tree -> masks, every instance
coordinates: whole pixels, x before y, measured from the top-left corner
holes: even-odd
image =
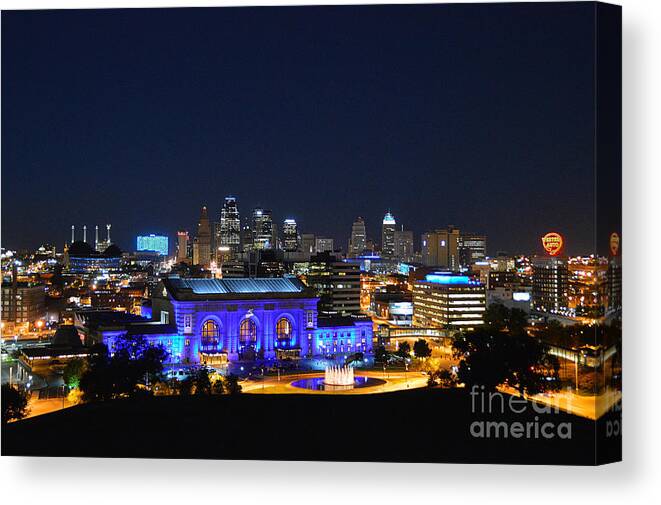
[[[229,374],[225,379],[225,389],[227,392],[227,394],[234,395],[241,393],[242,389],[241,385],[239,384],[238,377],[233,374]]]
[[[28,393],[24,390],[8,384],[3,384],[1,389],[2,395],[2,424],[5,424],[12,420],[19,420],[25,417],[28,412]]]
[[[219,378],[215,380],[212,384],[212,394],[219,395],[225,394],[225,386],[223,380]]]
[[[380,345],[375,348],[374,353],[374,358],[376,362],[387,362],[389,359],[390,355],[386,349],[384,345]]]
[[[413,351],[416,357],[422,359],[430,357],[432,353],[431,349],[429,345],[426,340],[422,339],[417,339],[413,346]]]
[[[396,352],[397,355],[403,358],[406,358],[410,356],[411,348],[410,344],[408,342],[404,341],[405,342],[400,343]]]
[[[75,358],[68,362],[63,371],[63,380],[66,386],[70,389],[75,389],[79,387],[81,379],[87,368],[87,362],[83,359]]]
[[[145,388],[139,385],[144,382],[148,385],[162,380],[163,362],[167,359],[168,353],[161,345],[150,345],[143,336],[132,336],[128,335],[115,339],[114,354],[110,356],[107,347],[101,344],[94,346],[88,361],[88,366],[80,381],[80,385],[85,401],[102,401],[124,396],[133,396],[144,393]]]
[[[527,319],[527,315],[524,311],[515,308],[509,309],[500,303],[490,304],[484,313],[484,317],[485,325],[492,330],[502,331],[505,330],[514,335],[526,334]]]
[[[488,391],[494,391],[500,384],[506,384],[517,389],[522,395],[527,393],[533,395],[543,391],[557,389],[559,364],[556,358],[548,354],[548,347],[538,340],[525,335],[512,335],[504,331],[486,327],[470,332],[455,339],[453,350],[454,357],[460,360],[458,375],[459,380],[467,385],[470,390],[474,386],[483,386]]]
[[[191,376],[193,379],[195,387],[194,391],[196,395],[210,395],[212,387],[211,382],[209,376],[208,370],[204,368],[197,368],[191,371]]]

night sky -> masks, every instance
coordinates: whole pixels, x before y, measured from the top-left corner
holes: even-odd
[[[2,12],[2,246],[14,249],[55,242],[59,250],[70,237],[70,225],[88,225],[88,241],[96,224],[112,223],[113,237],[121,248],[133,250],[137,233],[169,233],[173,242],[176,229],[187,229],[194,235],[201,204],[207,204],[212,219],[217,219],[224,195],[235,194],[243,218],[257,205],[272,209],[278,225],[288,216],[297,219],[301,231],[332,237],[345,249],[354,218],[364,216],[370,236],[379,243],[382,215],[390,208],[397,221],[415,232],[417,250],[421,231],[451,225],[488,235],[490,254],[541,251],[539,237],[551,229],[565,234],[569,254],[590,252],[593,215],[593,7],[587,4],[176,9]]]

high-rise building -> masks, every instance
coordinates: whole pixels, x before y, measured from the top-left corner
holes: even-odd
[[[315,289],[320,298],[318,309],[321,314],[337,314],[344,315],[360,313],[360,269],[357,263],[344,262],[328,252],[324,252],[311,257],[309,271],[307,275],[307,284]]]
[[[402,261],[411,261],[414,255],[414,243],[413,232],[409,230],[405,230],[396,230],[394,234],[394,257]]]
[[[221,210],[218,235],[216,247],[229,247],[230,257],[239,252],[241,243],[241,233],[240,218],[236,198],[232,196],[227,196],[224,200],[223,206]]]
[[[314,234],[301,234],[301,245],[302,251],[306,254],[314,254],[316,251],[315,246],[316,248],[316,238]]]
[[[178,263],[182,262],[186,262],[187,258],[189,257],[188,254],[189,236],[187,231],[181,230],[177,232],[177,250],[176,259]]]
[[[333,252],[334,248],[334,240],[331,238],[321,237],[317,237],[315,241],[315,251],[318,253],[329,252]]]
[[[486,290],[484,285],[468,276],[447,272],[436,272],[438,273],[427,274],[423,279],[415,280],[413,288],[413,325],[421,327],[435,327],[459,330],[468,330],[484,324],[483,316],[486,308]]]
[[[299,241],[297,225],[296,221],[293,219],[285,219],[283,226],[284,242],[284,250],[290,252],[297,251],[299,248]]]
[[[169,241],[167,236],[150,234],[137,237],[137,251],[151,251],[156,252],[164,256],[167,256],[169,252]]]
[[[260,208],[255,208],[252,215],[253,223],[252,222],[253,242],[254,249],[270,249],[275,248],[273,233],[274,232],[272,217],[272,211]]]
[[[471,233],[460,233],[458,240],[458,246],[460,266],[467,268],[477,261],[481,261],[485,260],[487,253],[487,236]]]
[[[355,257],[360,256],[366,248],[366,239],[367,241],[365,223],[362,217],[358,217],[354,223],[353,222],[349,246],[349,257]]]
[[[564,315],[568,315],[568,267],[566,258],[559,256],[536,256],[532,262],[533,269],[532,280],[532,305],[534,310],[545,313]]]
[[[205,268],[209,268],[211,263],[211,233],[208,215],[206,206],[203,206],[201,210],[201,214],[198,226],[198,231],[194,242],[193,253],[193,264],[199,265]]]
[[[382,257],[390,258],[395,255],[395,239],[396,223],[393,215],[388,211],[385,215],[382,224]]]
[[[30,282],[18,282],[15,270],[11,281],[7,282],[2,282],[2,318],[3,326],[7,325],[6,331],[13,331],[14,325],[18,325],[28,329],[30,325],[34,325],[38,321],[43,320],[46,316],[46,298],[44,285]]]
[[[248,253],[254,250],[254,240],[253,231],[250,225],[246,221],[241,229],[241,245],[242,251]]]
[[[460,266],[458,250],[460,231],[450,225],[447,229],[441,229],[429,232],[423,234],[421,243],[422,259],[423,264],[427,266],[435,266],[454,271],[458,271]]]

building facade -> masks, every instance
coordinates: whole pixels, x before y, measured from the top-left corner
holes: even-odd
[[[230,256],[233,257],[240,251],[241,243],[241,232],[240,217],[236,198],[232,196],[226,196],[220,214],[219,231],[219,235],[217,239],[217,247],[225,247],[229,248]]]
[[[533,258],[532,265],[533,270],[532,279],[532,302],[533,310],[544,313],[567,316],[570,315],[568,304],[568,266],[566,258],[557,256],[538,256]]]
[[[6,331],[10,331],[14,325],[20,326],[27,330],[32,325],[46,317],[45,292],[45,285],[27,282],[15,282],[11,281],[2,283],[2,321]]]
[[[358,263],[343,261],[328,253],[320,253],[310,258],[309,271],[307,275],[307,285],[314,289],[320,297],[319,306],[320,313],[345,315],[350,314],[356,314],[360,312],[360,267]]]
[[[484,285],[468,276],[455,274],[450,272],[439,272],[426,275],[423,279],[415,280],[413,288],[413,325],[421,327],[434,327],[461,330],[469,330],[484,324],[483,316],[486,309],[486,290]]]
[[[458,250],[460,266],[465,268],[469,268],[473,264],[478,261],[485,261],[487,254],[487,239],[486,235],[482,235],[471,233],[460,233],[458,240]]]
[[[325,355],[329,352],[372,352],[372,322],[365,317],[334,319],[317,318],[317,295],[294,277],[288,278],[216,279],[188,279],[172,278],[164,279],[152,300],[152,313],[155,341],[165,344],[175,361],[186,363],[214,363],[239,360],[268,359],[284,355],[288,357],[308,357]],[[170,328],[170,333],[162,333],[165,328]],[[117,335],[108,334],[106,339]]]
[[[296,252],[299,248],[299,241],[297,224],[294,219],[285,219],[283,224],[284,246],[284,250],[288,252]]]
[[[181,230],[177,232],[177,244],[176,259],[177,263],[186,262],[188,258],[189,238],[188,232]]]
[[[425,266],[434,266],[453,271],[458,271],[460,267],[459,250],[459,242],[460,230],[451,226],[446,229],[440,229],[431,232],[423,233],[421,243],[422,261]]]
[[[382,256],[388,258],[394,257],[395,253],[395,242],[396,222],[394,216],[389,212],[387,212],[382,222],[382,236],[381,234],[382,242]]]
[[[156,252],[164,256],[167,256],[169,252],[169,241],[167,236],[151,234],[148,235],[138,236],[136,241],[137,251],[151,251]]]
[[[274,229],[271,210],[256,208],[253,210],[252,219],[253,247],[255,249],[270,249],[275,248],[274,233]]]
[[[193,264],[203,266],[201,267],[209,269],[211,262],[211,230],[206,206],[202,206],[200,218],[198,225],[197,235],[194,241],[193,248]]]
[[[414,243],[413,232],[409,230],[396,230],[394,233],[394,257],[401,261],[411,261],[414,257]]]
[[[349,257],[356,257],[362,255],[366,248],[367,247],[366,242],[367,239],[365,222],[362,217],[358,217],[353,224],[349,244]]]

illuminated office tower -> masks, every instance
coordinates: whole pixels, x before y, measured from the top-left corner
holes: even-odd
[[[390,258],[395,255],[395,239],[396,223],[393,215],[388,211],[385,215],[382,224],[382,257]]]
[[[181,230],[177,232],[177,253],[176,258],[177,262],[185,262],[188,257],[188,250],[189,236],[187,231]]]
[[[411,261],[414,255],[414,245],[413,232],[409,230],[405,230],[396,230],[394,234],[394,257],[399,260],[404,261]]]
[[[438,272],[426,275],[423,279],[415,281],[413,288],[413,325],[420,327],[435,327],[459,330],[468,330],[484,324],[483,318],[486,307],[486,290],[484,285],[470,277],[449,272]]]
[[[193,264],[199,265],[205,268],[209,268],[211,261],[211,233],[208,215],[206,206],[203,206],[201,210],[201,214],[198,226],[198,231],[194,241],[193,252]]]
[[[349,257],[355,257],[360,256],[366,248],[366,230],[365,223],[362,217],[358,217],[352,226],[352,230],[349,245]]]
[[[271,249],[275,247],[273,239],[273,230],[272,211],[259,208],[254,208],[252,217],[253,221],[252,225],[253,239],[253,248],[257,250],[262,249]]]
[[[356,314],[360,312],[360,264],[345,262],[328,252],[322,252],[311,257],[309,271],[306,278],[308,286],[313,287],[320,298],[318,308],[320,314],[334,314],[341,315]]]
[[[299,245],[297,224],[294,219],[285,219],[283,227],[284,241],[284,250],[290,252],[298,250]]]
[[[458,248],[460,231],[450,225],[447,229],[441,229],[429,232],[423,234],[421,243],[422,259],[423,264],[427,266],[436,266],[453,271],[458,271],[460,266]]]
[[[487,244],[487,237],[484,235],[469,233],[460,233],[458,241],[459,261],[461,266],[467,268],[476,262],[485,260],[487,253],[486,254]]]
[[[216,243],[216,247],[228,247],[232,255],[236,254],[240,250],[241,238],[241,233],[240,218],[236,198],[232,196],[225,197],[223,206],[221,210],[219,236]]]
[[[565,315],[569,315],[568,302],[568,266],[566,258],[558,256],[538,256],[533,259],[532,265],[533,269],[532,280],[532,301],[533,309],[540,312],[545,313]]]
[[[151,235],[137,236],[137,251],[148,251],[157,252],[164,256],[168,256],[169,248],[168,237],[160,235],[150,234]]]
[[[254,245],[253,241],[254,239],[253,235],[253,231],[250,225],[246,222],[241,229],[241,248],[243,252],[250,252],[254,250]]]

